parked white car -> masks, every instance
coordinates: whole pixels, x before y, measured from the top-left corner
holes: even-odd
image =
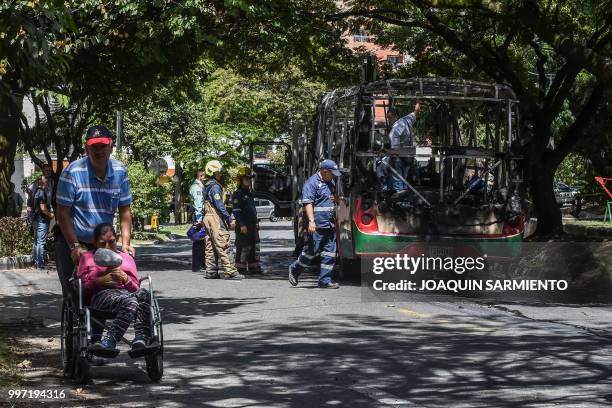
[[[258,219],[268,219],[272,222],[278,221],[278,218],[276,217],[274,212],[275,208],[274,204],[271,201],[263,199],[258,199],[254,199]]]

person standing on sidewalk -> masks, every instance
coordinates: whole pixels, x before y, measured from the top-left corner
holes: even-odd
[[[189,190],[194,210],[194,216],[193,223],[202,225],[203,221],[203,195],[204,185],[202,181],[204,178],[204,172],[200,170],[196,172],[195,178],[191,185]],[[204,265],[204,247],[205,243],[204,240],[193,240],[192,247],[192,272],[205,272]]]
[[[251,182],[250,169],[247,167],[241,167],[238,172],[237,179],[239,187],[233,194],[233,214],[236,221],[235,234],[236,246],[235,265],[238,271],[243,274],[261,274],[260,253],[259,224],[255,204],[251,190]]]
[[[33,226],[34,236],[33,255],[34,267],[40,269],[45,269],[45,246],[50,223],[54,216],[51,211],[51,204],[47,190],[48,184],[48,179],[44,176],[40,176],[37,181],[37,188],[34,199],[33,212]]]
[[[302,194],[302,203],[304,211],[304,222],[307,233],[305,245],[297,260],[289,266],[289,281],[292,286],[297,286],[299,276],[310,263],[312,259],[319,255],[321,262],[318,284],[319,288],[328,289],[338,289],[339,285],[331,280],[336,259],[335,205],[335,183],[333,178],[341,175],[337,165],[333,160],[326,159],[320,163],[319,170],[304,183]]]
[[[49,207],[55,209],[55,194],[54,190],[56,183],[56,177],[51,166],[46,162],[42,167],[43,176],[47,178],[47,185],[46,190]],[[25,190],[28,198],[26,203],[27,207],[27,219],[29,224],[33,226],[33,219],[36,208],[34,205],[34,199],[39,186],[38,179],[36,179]]]
[[[205,171],[208,178],[204,185],[204,224],[209,238],[206,242],[205,256],[206,260],[206,273],[205,278],[210,279],[220,278],[220,274],[215,269],[215,252],[224,269],[223,278],[231,280],[240,280],[245,277],[237,271],[235,267],[231,262],[229,257],[230,237],[229,229],[235,226],[223,202],[223,189],[220,183],[223,171],[223,165],[217,160],[212,160],[207,163]]]
[[[69,280],[84,251],[83,246],[93,250],[93,233],[96,226],[103,223],[112,223],[116,212],[118,211],[121,230],[122,251],[133,256],[136,250],[131,246],[132,215],[131,208],[132,197],[126,167],[120,162],[110,158],[112,150],[112,137],[110,132],[105,126],[97,125],[89,128],[86,133],[85,144],[87,156],[71,163],[63,170],[59,180],[56,196],[57,208],[56,212],[59,228],[55,228],[55,249],[57,269],[64,295],[69,291]]]

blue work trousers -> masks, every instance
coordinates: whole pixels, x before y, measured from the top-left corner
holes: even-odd
[[[319,255],[321,264],[319,279],[319,285],[325,285],[332,282],[333,270],[336,260],[336,236],[334,228],[321,228],[316,230],[313,234],[307,234],[307,239],[304,248],[296,261],[291,264],[291,268],[299,275],[306,268],[310,265],[312,259]]]

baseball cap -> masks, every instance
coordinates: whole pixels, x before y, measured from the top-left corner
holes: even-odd
[[[333,175],[338,177],[342,175],[341,174],[337,165],[334,161],[329,159],[324,159],[320,164],[319,168],[322,169],[329,170],[331,171]]]
[[[110,130],[104,126],[100,125],[96,125],[89,128],[86,133],[85,139],[86,145],[90,146],[96,144],[105,144],[107,145],[112,143],[112,136]]]

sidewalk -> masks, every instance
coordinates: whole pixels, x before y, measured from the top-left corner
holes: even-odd
[[[27,269],[15,269],[13,270],[0,270],[0,301],[3,313],[0,314],[0,327],[13,329],[17,327],[27,331],[29,327],[49,327],[55,325],[59,326],[61,302],[61,288],[56,273],[54,269],[45,270]]]

